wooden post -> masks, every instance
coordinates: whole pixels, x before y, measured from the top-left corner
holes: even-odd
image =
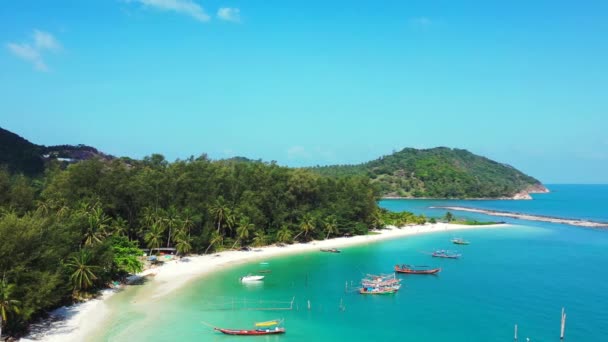
[[[565,308],[562,308],[561,319],[561,325],[560,336],[560,340],[562,340],[564,339],[565,331],[566,317]]]
[[[517,324],[515,324],[514,331],[514,341],[517,341],[518,339],[518,328]]]

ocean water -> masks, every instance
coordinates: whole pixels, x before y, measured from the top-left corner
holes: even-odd
[[[230,337],[215,332],[204,323],[227,328],[249,328],[253,322],[281,318],[285,320],[286,335],[251,338],[266,341],[386,341],[511,341],[514,324],[518,324],[520,341],[559,341],[561,307],[565,307],[567,315],[566,341],[608,341],[608,231],[510,219],[511,226],[495,229],[482,229],[450,233],[442,232],[346,248],[339,254],[315,252],[266,260],[267,264],[256,262],[230,267],[198,279],[170,295],[148,300],[153,289],[147,285],[132,287],[110,299],[111,316],[90,341],[240,341],[244,337]],[[553,193],[535,196],[535,201],[449,201],[450,205],[461,205],[545,215],[608,221],[608,186],[552,186]],[[390,273],[396,263],[437,266],[443,269],[438,276],[401,275],[404,287],[395,295],[379,296],[362,296],[346,287],[352,280],[355,284],[365,273]],[[447,201],[391,201],[380,202],[382,206],[394,210],[410,210],[432,216],[441,216],[445,211],[427,209]],[[456,249],[464,255],[460,260],[437,260],[424,253],[437,248]],[[260,285],[244,285],[237,280],[241,276],[261,269],[272,270]],[[277,311],[259,311],[241,310],[245,307],[287,308],[293,301],[293,310]],[[471,241],[471,245],[454,247],[449,241],[455,234]],[[484,215],[456,213],[461,216],[483,219],[493,219]]]

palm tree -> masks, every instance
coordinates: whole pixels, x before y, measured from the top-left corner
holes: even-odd
[[[171,206],[167,212],[167,215],[163,220],[167,227],[169,228],[168,231],[167,248],[169,248],[171,239],[171,234],[173,229],[178,227],[180,220],[179,215],[175,207]]]
[[[229,210],[222,197],[221,197],[210,207],[210,211],[212,215],[215,219],[217,223],[217,232],[220,233],[221,231],[221,224],[224,220],[226,216],[226,214]]]
[[[103,213],[102,209],[97,206],[88,211],[85,215],[87,218],[88,224],[84,233],[84,245],[88,246],[102,241],[106,234],[105,230],[108,225],[110,218]]]
[[[381,229],[385,227],[386,225],[381,213],[380,210],[375,210],[372,216],[372,227],[375,229]]]
[[[180,255],[184,255],[188,253],[189,253],[192,248],[191,243],[191,239],[187,236],[183,235],[179,235],[176,241],[176,247],[177,251]]]
[[[126,235],[128,228],[128,223],[126,220],[121,217],[118,217],[114,219],[110,225],[111,229],[113,235],[119,236],[123,236]]]
[[[69,258],[65,265],[72,273],[69,279],[72,281],[74,292],[76,293],[81,290],[89,288],[97,278],[93,271],[99,267],[90,265],[91,258],[89,253],[85,250],[80,250],[78,254]]]
[[[8,284],[3,277],[0,283],[0,338],[2,334],[2,326],[3,322],[8,320],[9,313],[19,314],[20,310],[19,306],[21,302],[11,297],[15,288],[15,284]]]
[[[208,247],[206,249],[204,253],[206,254],[210,248],[212,246],[216,244],[220,244],[221,247],[223,240],[223,235],[216,231],[214,231],[211,236],[210,243]]]
[[[298,233],[293,239],[297,239],[302,233],[304,233],[304,238],[306,239],[309,233],[313,231],[314,231],[315,227],[314,217],[313,216],[309,214],[305,214],[303,217],[299,227],[300,227],[300,233]]]
[[[145,236],[145,240],[147,245],[150,250],[150,254],[152,254],[153,249],[157,249],[161,247],[163,237],[164,229],[163,225],[159,222],[154,222],[151,226],[148,232]]]
[[[236,231],[237,237],[236,241],[235,242],[232,247],[232,249],[241,241],[246,241],[249,237],[249,232],[254,229],[254,225],[251,223],[247,217],[243,217],[240,221]]]
[[[266,244],[266,238],[264,232],[260,230],[255,232],[255,237],[254,235],[253,242],[254,246],[258,247],[263,246]]]
[[[327,234],[325,239],[328,239],[331,234],[337,234],[338,232],[338,227],[337,220],[333,215],[328,217],[327,217],[324,222],[324,229]]]
[[[283,225],[279,231],[277,231],[277,241],[282,242],[288,242],[290,241],[292,237],[292,233],[288,226],[287,225]]]

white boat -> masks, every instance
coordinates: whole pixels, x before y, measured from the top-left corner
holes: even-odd
[[[259,275],[248,275],[240,278],[240,281],[245,282],[259,281],[263,280],[265,276]]]

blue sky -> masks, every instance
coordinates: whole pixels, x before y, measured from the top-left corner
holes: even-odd
[[[0,15],[0,125],[42,145],[87,143],[113,155],[136,157],[162,152],[169,160],[207,153],[214,159],[239,155],[293,166],[363,162],[405,147],[427,148],[437,146],[458,147],[508,163],[548,183],[608,183],[608,1],[310,1],[105,0],[69,1],[3,0]]]

